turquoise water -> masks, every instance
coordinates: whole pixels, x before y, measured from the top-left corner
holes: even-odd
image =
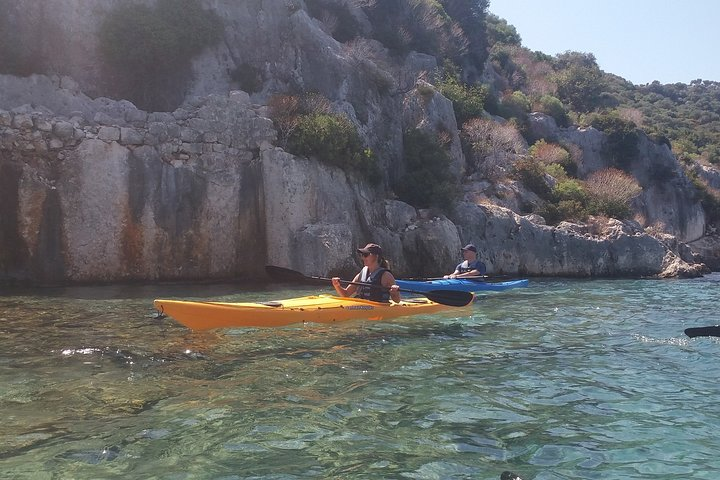
[[[279,329],[243,329],[193,333],[168,318],[153,319],[153,297],[206,298],[240,301],[284,298],[319,291],[286,287],[250,290],[230,285],[77,288],[5,292],[0,299],[0,479],[304,479],[309,478],[498,479],[502,470],[512,470],[526,479],[644,479],[715,478],[720,470],[720,382],[720,338],[685,338],[683,328],[716,324],[720,274],[692,280],[532,280],[528,289],[487,294],[471,308],[380,323],[360,322],[330,326],[310,325]]]

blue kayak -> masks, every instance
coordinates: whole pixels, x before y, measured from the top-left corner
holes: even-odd
[[[421,281],[403,280],[396,280],[396,283],[401,289],[412,290],[419,292],[427,292],[435,290],[447,290],[469,292],[494,291],[502,291],[514,288],[528,287],[528,279],[513,280],[500,282],[487,282],[483,280],[463,279],[438,279],[436,280]]]

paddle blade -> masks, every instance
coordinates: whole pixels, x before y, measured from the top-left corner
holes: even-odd
[[[720,325],[711,326],[690,328],[685,329],[684,332],[688,337],[692,338],[702,336],[713,336],[720,337]]]
[[[510,471],[503,471],[500,477],[500,480],[523,480],[518,475]]]
[[[305,275],[297,271],[277,266],[267,265],[265,267],[266,274],[273,280],[278,282],[297,283],[305,283],[308,279]]]
[[[475,297],[473,293],[467,292],[447,290],[435,290],[427,292],[421,294],[425,296],[430,300],[436,303],[444,304],[444,305],[460,307],[465,306],[472,302]]]

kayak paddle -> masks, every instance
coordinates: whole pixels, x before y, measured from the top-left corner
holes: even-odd
[[[488,281],[491,281],[495,279],[501,279],[514,278],[509,275],[503,274],[491,275],[485,274],[483,275],[478,275],[461,277],[457,277],[454,279],[461,280]],[[451,280],[449,278],[441,277],[414,277],[410,278],[405,278],[402,280],[419,281],[447,280]]]
[[[467,305],[472,302],[474,298],[474,294],[467,292],[447,290],[434,290],[427,292],[422,292],[404,289],[398,289],[402,292],[418,294],[426,297],[433,302],[451,306],[455,306],[459,307]],[[304,275],[300,272],[282,267],[268,265],[264,268],[269,277],[277,281],[284,282],[299,282],[303,283],[310,282],[332,282],[331,278],[311,276]],[[356,282],[341,280],[343,284],[362,286],[366,287],[387,289],[387,287],[372,285]]]
[[[683,331],[688,337],[692,338],[702,336],[713,336],[720,337],[720,325],[716,325],[714,326],[688,328]]]
[[[500,477],[500,480],[523,480],[518,475],[513,472],[509,471],[503,471]]]
[[[419,281],[445,280],[449,279],[444,277],[412,277],[410,278],[405,278],[402,280]],[[487,275],[479,275],[477,276],[473,276],[459,277],[455,279],[479,280],[486,280],[490,277]]]

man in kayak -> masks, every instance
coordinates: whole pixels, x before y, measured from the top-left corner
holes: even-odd
[[[367,283],[368,286],[357,286],[352,284],[342,288],[339,277],[332,278],[332,284],[339,296],[346,297],[356,294],[356,297],[378,302],[388,303],[391,298],[395,302],[400,302],[399,286],[395,284],[395,279],[389,268],[389,263],[382,255],[382,250],[380,246],[371,242],[364,247],[356,249],[365,267],[353,278],[352,283]]]
[[[486,265],[477,258],[477,247],[473,244],[469,244],[464,247],[461,250],[464,260],[459,264],[457,266],[455,270],[452,274],[446,275],[442,278],[449,279],[481,276],[486,274]]]

